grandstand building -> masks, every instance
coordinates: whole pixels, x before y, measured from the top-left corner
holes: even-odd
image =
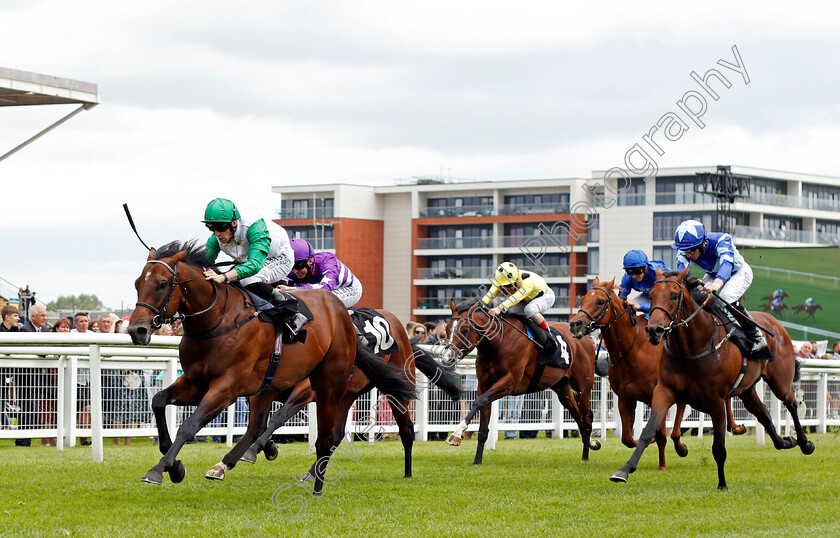
[[[546,317],[565,321],[594,277],[609,279],[621,276],[621,257],[631,248],[644,249],[652,258],[674,263],[674,252],[670,247],[677,222],[693,217],[714,231],[721,203],[713,195],[694,192],[698,174],[716,174],[719,166],[660,169],[655,178],[609,179],[604,186],[605,171],[594,171],[591,178],[467,182],[422,178],[382,187],[342,184],[271,188],[281,197],[276,222],[284,226],[293,238],[308,238],[318,250],[332,250],[363,280],[364,293],[360,306],[387,308],[401,319],[434,320],[449,317],[449,299],[475,296],[501,261],[508,260],[544,276],[558,298]],[[747,179],[748,188],[728,200],[726,218],[738,248],[761,247],[840,246],[840,178],[731,166],[726,171]]]

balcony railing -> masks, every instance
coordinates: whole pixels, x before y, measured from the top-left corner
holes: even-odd
[[[421,250],[444,249],[493,248],[515,248],[522,247],[527,250],[538,251],[543,247],[548,248],[564,248],[568,251],[570,240],[569,234],[557,234],[531,235],[519,235],[492,237],[439,238],[419,238],[417,248]],[[586,237],[578,236],[573,244],[580,245],[586,245]]]
[[[515,215],[538,214],[559,214],[568,213],[571,208],[569,202],[554,202],[556,203],[534,204],[508,204],[499,209],[498,215]]]
[[[492,205],[471,206],[433,207],[421,208],[419,214],[419,218],[435,218],[458,217],[492,216],[496,214]]]
[[[492,276],[494,269],[493,267],[461,267],[457,268],[417,268],[417,279],[446,279],[487,278],[489,280]],[[521,266],[520,269],[526,271],[532,271],[537,273],[543,277],[569,277],[569,265],[565,266],[546,266],[539,268],[532,266]]]
[[[325,209],[321,208],[314,209],[310,208],[299,208],[297,209],[276,210],[276,214],[275,219],[282,220],[297,220],[329,218],[334,218],[334,208],[329,208]]]
[[[760,204],[799,209],[833,211],[840,211],[840,200],[819,199],[807,197],[799,197],[786,195],[766,193],[754,193],[743,201],[746,203]]]
[[[417,309],[444,309],[449,310],[450,306],[449,307],[450,300],[454,300],[456,304],[470,298],[467,297],[418,297],[417,302]],[[569,308],[569,298],[566,296],[557,296],[554,304],[551,308]]]
[[[823,233],[814,231],[794,230],[766,229],[757,227],[743,226],[735,226],[734,235],[736,239],[755,239],[794,243],[801,243],[825,245],[840,245],[840,234]]]

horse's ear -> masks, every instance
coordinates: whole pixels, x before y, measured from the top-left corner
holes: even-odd
[[[664,275],[664,273],[661,267],[657,267],[656,271],[656,275],[658,279]]]
[[[688,276],[690,270],[690,266],[686,266],[679,274],[679,279],[685,281]]]
[[[596,286],[599,285],[600,281],[598,276],[596,276],[593,281],[592,284],[592,286]]]
[[[451,312],[453,316],[457,314],[457,310],[455,301],[451,297],[450,301],[450,305]]]
[[[604,287],[607,287],[611,289],[611,290],[614,289],[615,285],[615,277],[613,277],[613,279]]]
[[[186,255],[187,253],[186,251],[182,251],[177,253],[171,258],[173,264],[179,263]]]
[[[147,258],[147,261],[150,261],[154,259],[156,254],[156,249],[152,248],[151,248],[149,252],[149,254]]]

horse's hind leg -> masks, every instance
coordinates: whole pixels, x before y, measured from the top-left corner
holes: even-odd
[[[738,396],[743,402],[746,409],[755,416],[765,429],[773,442],[776,449],[788,449],[797,446],[797,438],[779,436],[766,407],[759,397],[753,385]],[[796,418],[795,423],[798,425],[798,415],[794,414]],[[797,432],[799,432],[801,427],[797,425]],[[796,413],[795,407],[792,412]]]
[[[727,398],[726,401],[727,430],[734,435],[741,435],[745,434],[747,430],[745,426],[739,425],[735,422],[734,415],[732,407],[732,402],[731,398]]]
[[[274,394],[271,390],[260,395],[250,398],[250,417],[247,429],[245,434],[240,441],[223,457],[222,461],[213,466],[206,474],[204,478],[222,480],[225,478],[225,471],[233,468],[242,456],[259,436],[261,435],[266,427],[266,419],[274,398]]]
[[[782,383],[777,377],[768,377],[767,380],[772,392],[784,405],[793,419],[797,437],[797,443],[803,453],[807,455],[813,453],[815,449],[813,442],[807,439],[806,431],[801,425],[796,404],[795,391],[793,385],[792,379],[786,383]]]
[[[677,404],[674,423],[670,436],[673,442],[676,453],[681,457],[686,457],[689,451],[688,446],[681,441],[681,424],[685,410],[685,404]]]
[[[272,461],[277,457],[278,451],[276,444],[270,439],[274,432],[278,429],[308,404],[314,400],[314,394],[307,379],[296,385],[294,390],[280,409],[269,418],[266,430],[246,452],[241,459],[250,463],[255,463],[259,452],[264,451],[267,460]]]
[[[557,395],[561,403],[570,413],[572,417],[578,425],[583,445],[581,461],[589,461],[589,454],[592,428],[591,423],[591,411],[585,414],[582,411],[572,392],[567,378],[564,378],[561,382],[551,388]],[[600,448],[600,442],[597,447]]]

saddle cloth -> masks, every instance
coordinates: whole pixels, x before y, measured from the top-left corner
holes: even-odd
[[[305,316],[309,322],[314,320],[314,316],[304,301],[289,293],[281,293],[287,299],[277,307],[268,301],[262,299],[245,289],[258,312],[260,319],[273,324],[277,333],[282,334],[284,343],[305,342],[306,338],[306,330],[302,328],[294,338],[290,336],[287,322],[299,312]]]
[[[559,368],[569,368],[571,364],[570,348],[568,343],[560,332],[553,327],[549,327],[550,335],[529,318],[519,315],[514,314],[510,317],[515,317],[524,323],[528,336],[536,341],[542,348],[539,353],[537,363],[540,366],[547,366]]]
[[[387,320],[375,310],[367,307],[350,308],[348,311],[354,324],[357,333],[365,343],[367,348],[373,353],[381,357],[384,357],[398,351],[398,346],[396,341],[391,334],[391,327]]]

